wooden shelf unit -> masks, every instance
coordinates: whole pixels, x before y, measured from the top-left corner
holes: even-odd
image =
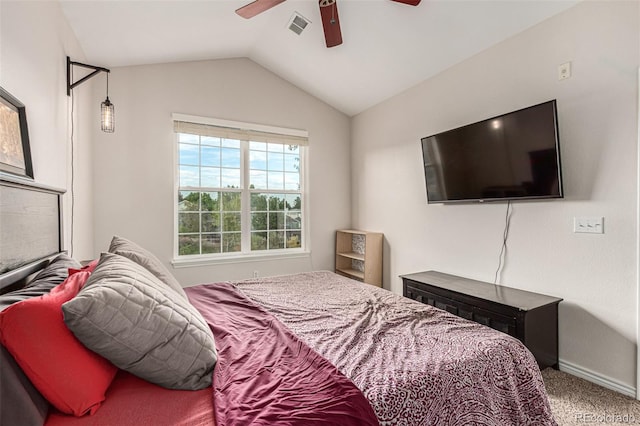
[[[338,230],[336,233],[336,249],[335,272],[350,278],[355,279],[370,284],[382,287],[382,253],[383,233],[352,230]]]

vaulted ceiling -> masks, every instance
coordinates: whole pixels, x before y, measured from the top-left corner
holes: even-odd
[[[250,19],[241,18],[234,11],[251,0],[144,0],[76,1],[60,0],[63,11],[82,46],[89,63],[109,67],[224,58],[247,57],[351,117],[370,107],[576,4],[578,0],[424,0],[416,7],[385,0],[336,0],[344,44],[330,48],[326,48],[317,0],[288,0]],[[311,22],[300,36],[288,29],[288,25],[296,11]]]

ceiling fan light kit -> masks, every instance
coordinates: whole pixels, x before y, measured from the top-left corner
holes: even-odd
[[[339,20],[337,5],[336,0],[319,0],[319,2],[321,17],[325,38],[327,48],[333,47],[342,44],[342,37]]]
[[[322,23],[325,36],[325,41],[328,48],[340,45],[343,41],[341,31],[336,0],[319,0],[319,5]],[[234,11],[240,16],[247,19],[251,18],[285,1],[286,0],[256,0]],[[390,0],[412,6],[418,6],[422,0]],[[291,22],[288,28],[300,35],[304,28],[291,28]]]

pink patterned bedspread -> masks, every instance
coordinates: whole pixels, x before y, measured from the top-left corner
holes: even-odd
[[[540,372],[533,356],[519,341],[505,334],[379,288],[357,282],[329,272],[314,272],[292,275],[243,281],[233,283],[241,292],[270,312],[312,348],[333,364],[360,389],[370,402],[381,425],[555,425]]]

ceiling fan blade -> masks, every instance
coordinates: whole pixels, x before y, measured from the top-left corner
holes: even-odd
[[[420,0],[391,0],[397,2],[402,3],[413,6],[417,6],[422,1]]]
[[[251,18],[281,3],[286,0],[256,0],[240,8],[235,11],[238,15],[246,19]]]
[[[325,37],[326,45],[328,48],[343,44],[339,20],[336,0],[319,0],[320,11]]]

